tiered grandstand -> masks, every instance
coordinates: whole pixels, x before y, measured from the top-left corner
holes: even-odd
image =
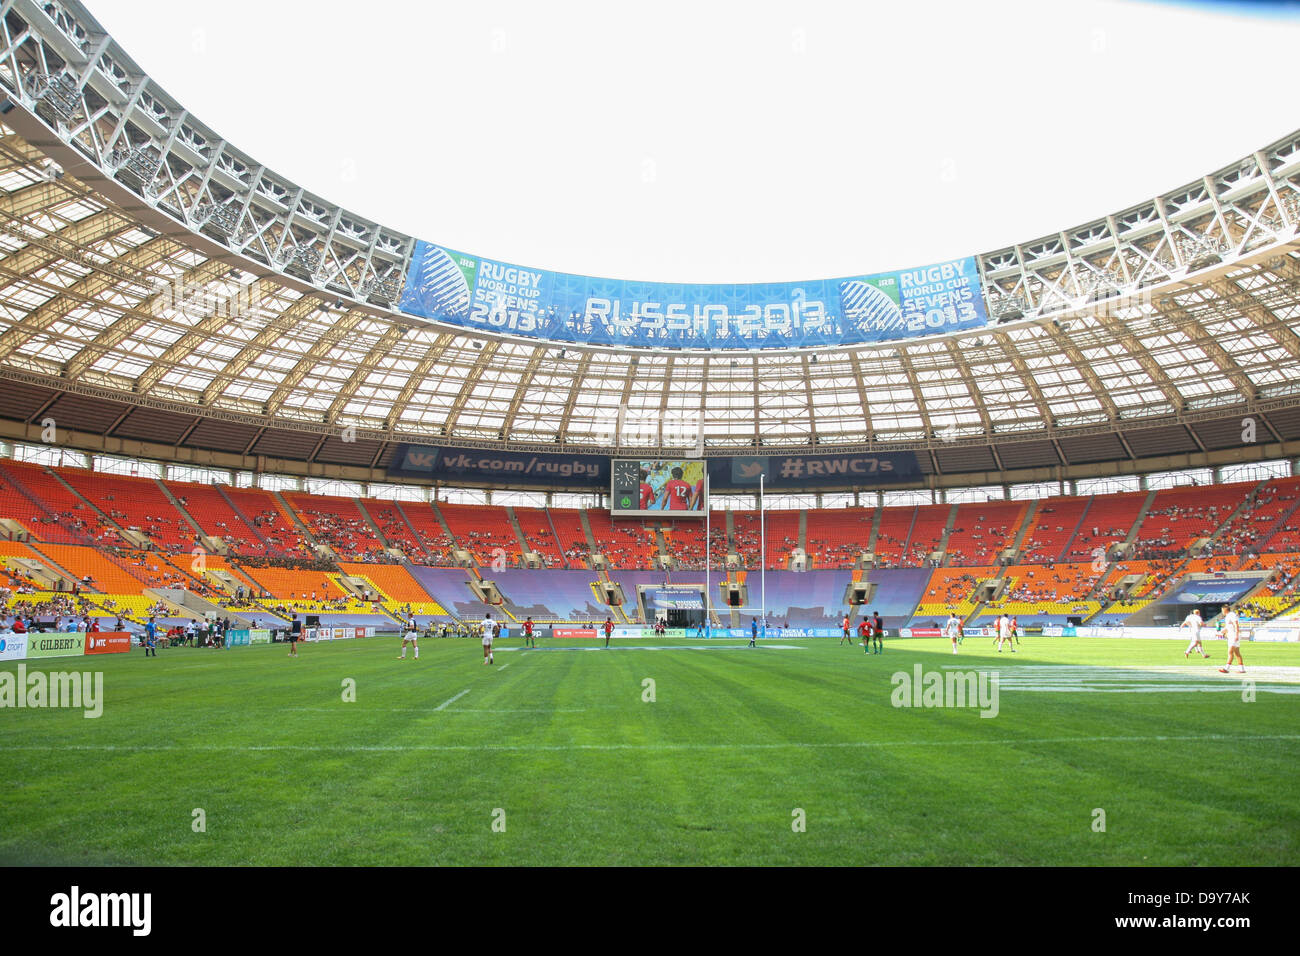
[[[0,23],[3,32],[0,197],[7,215],[0,261],[0,530],[8,606],[170,619],[217,613],[275,624],[297,613],[385,624],[471,618],[489,607],[554,623],[605,617],[648,624],[644,588],[708,586],[714,621],[740,626],[761,609],[782,620],[814,622],[875,608],[895,627],[956,613],[971,622],[1008,608],[1024,623],[1110,622],[1165,615],[1162,604],[1199,576],[1241,580],[1243,605],[1259,619],[1287,613],[1296,603],[1300,526],[1300,132],[1283,137],[1175,190],[1073,227],[908,275],[922,284],[947,269],[969,278],[970,310],[898,316],[886,335],[861,316],[863,281],[825,285],[825,322],[796,326],[782,285],[727,286],[689,323],[656,321],[632,334],[558,302],[594,280],[569,275],[534,325],[473,322],[468,276],[434,246],[330,203],[227,142],[147,77],[80,4],[15,0]],[[707,461],[712,539],[697,516],[613,516],[609,458]],[[660,413],[652,438],[610,433],[612,411]],[[765,317],[693,339],[726,300]],[[669,436],[669,414],[699,414],[690,437]]]

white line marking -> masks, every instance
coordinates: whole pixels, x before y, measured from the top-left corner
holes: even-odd
[[[508,663],[503,664],[501,668],[497,669],[498,672],[502,671],[508,667],[510,662],[506,662]]]
[[[198,752],[456,752],[492,751],[515,752],[543,751],[637,751],[751,750],[804,749],[865,749],[907,747],[946,747],[1056,744],[1226,742],[1237,743],[1265,741],[1300,741],[1300,734],[1254,735],[1209,734],[1180,736],[1167,735],[1139,736],[1024,738],[997,738],[957,741],[915,740],[899,741],[735,743],[673,744],[570,744],[551,745],[507,744],[459,745],[220,745],[71,745],[55,749],[70,751],[111,752],[193,751]],[[20,745],[5,747],[0,745],[0,751],[50,751],[49,745]]]
[[[444,702],[434,709],[437,711],[441,711],[470,692],[470,689],[466,689]]]
[[[645,646],[637,645],[585,647],[545,647],[532,649],[504,647],[497,649],[502,652],[533,650],[544,652],[577,652],[588,651],[595,652],[608,650],[620,651],[707,650],[737,650],[762,649],[766,650],[781,649],[806,650],[804,646],[775,644],[759,645],[755,648],[750,648],[745,644],[717,644],[711,645]]]

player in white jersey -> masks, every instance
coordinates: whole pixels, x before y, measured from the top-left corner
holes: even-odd
[[[482,643],[484,655],[484,665],[493,664],[493,658],[492,647],[495,625],[489,612],[481,623],[482,631]]]
[[[1238,613],[1228,605],[1224,605],[1221,623],[1224,635],[1228,643],[1228,658],[1225,666],[1219,669],[1221,673],[1228,673],[1235,656],[1240,666],[1240,673],[1245,673],[1244,661],[1241,654],[1240,643],[1241,634]]]
[[[999,616],[997,623],[997,649],[1000,654],[1004,641],[1009,645],[1012,653],[1016,653],[1013,641],[1013,636],[1011,619],[1005,612]]]
[[[406,660],[406,648],[409,641],[413,649],[414,653],[414,659],[419,660],[418,637],[418,630],[414,616],[407,621],[401,647],[401,653],[398,660]]]
[[[1179,627],[1185,627],[1190,629],[1191,634],[1190,641],[1185,651],[1185,659],[1193,649],[1198,650],[1204,658],[1209,658],[1203,647],[1201,634],[1203,623],[1199,610],[1194,607]]]
[[[949,637],[954,655],[958,654],[958,646],[961,629],[961,622],[955,612],[950,612],[950,616],[945,624],[943,632],[945,636]]]

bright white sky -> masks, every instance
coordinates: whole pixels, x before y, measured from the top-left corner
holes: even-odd
[[[1126,0],[840,3],[809,0],[602,2],[331,0],[86,0],[89,9],[148,73],[202,121],[271,170],[367,218],[459,250],[535,267],[622,278],[686,282],[784,281],[870,273],[988,251],[1085,222],[1189,182],[1285,135],[1300,125],[1292,94],[1300,19],[1255,17]]]

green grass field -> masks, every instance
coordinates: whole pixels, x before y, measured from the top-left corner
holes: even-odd
[[[956,658],[943,640],[892,640],[878,657],[830,640],[779,641],[783,647],[746,648],[743,642],[629,641],[608,651],[573,642],[542,641],[539,651],[497,649],[495,666],[482,666],[479,645],[467,640],[426,640],[420,661],[396,661],[397,641],[383,638],[308,645],[296,661],[279,645],[215,650],[164,649],[156,660],[130,655],[27,662],[27,670],[103,670],[105,704],[98,720],[67,710],[0,709],[0,862],[12,864],[511,864],[1290,865],[1300,856],[1300,646],[1245,645],[1256,698],[1200,660],[1184,668],[1182,642],[1034,638],[1015,656],[994,653],[989,640],[969,638]],[[999,671],[999,711],[991,720],[968,708],[899,708],[891,705],[891,675],[920,663],[926,673],[953,666]],[[355,680],[356,702],[343,701],[344,680]],[[1096,809],[1105,811],[1105,832],[1093,832]],[[205,813],[206,831],[194,832],[194,810]],[[805,832],[794,831],[796,808],[805,814]],[[654,680],[654,702],[644,702],[646,678]],[[1216,667],[1226,649],[1208,641]]]

